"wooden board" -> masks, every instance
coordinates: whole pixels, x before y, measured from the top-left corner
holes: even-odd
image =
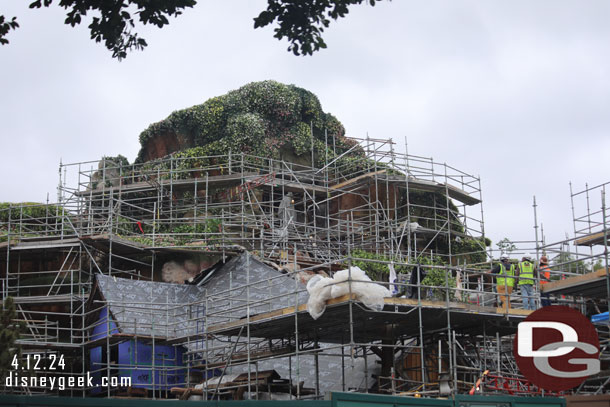
[[[604,245],[604,231],[596,233],[590,234],[578,239],[573,243],[578,246],[583,246]],[[608,236],[607,241],[610,241],[610,236]]]
[[[606,280],[607,276],[605,268],[594,272],[568,278],[564,280],[556,281],[542,285],[541,291],[547,293],[582,296],[587,296],[599,298],[607,298],[607,291]]]

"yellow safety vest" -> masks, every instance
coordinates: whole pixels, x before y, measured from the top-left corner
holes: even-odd
[[[514,286],[514,278],[506,277],[504,276],[511,276],[511,277],[515,275],[515,267],[512,263],[509,270],[505,269],[507,268],[501,263],[500,264],[500,271],[497,277],[496,278],[497,285],[504,285],[512,287]]]
[[[520,263],[519,285],[534,284],[534,265],[529,262],[525,261]]]

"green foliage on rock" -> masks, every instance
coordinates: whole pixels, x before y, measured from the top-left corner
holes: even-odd
[[[460,255],[458,258],[465,259],[467,264],[487,263],[487,258],[486,247],[491,246],[491,240],[487,238],[479,237],[477,238],[463,238],[460,240],[454,240],[452,243],[452,250],[453,254]]]
[[[141,147],[136,163],[146,161],[146,150],[152,147],[152,140],[157,137],[172,136],[182,144],[183,149],[203,147],[202,153],[226,154],[230,151],[235,153],[240,152],[263,157],[280,158],[283,151],[289,151],[305,157],[311,157],[312,132],[314,142],[313,149],[317,164],[322,163],[327,156],[331,159],[352,147],[354,142],[345,138],[345,130],[342,124],[332,115],[323,111],[318,97],[305,89],[269,80],[260,82],[254,82],[220,96],[212,98],[200,105],[174,112],[165,120],[151,125],[139,135]],[[362,149],[354,153],[363,156]],[[329,143],[326,151],[326,139]]]
[[[410,213],[412,221],[417,221],[420,226],[436,230],[441,229],[447,230],[447,207],[450,212],[450,225],[453,232],[464,233],[464,225],[457,219],[456,215],[460,212],[451,199],[440,193],[436,192],[427,192],[415,190],[409,191],[408,200],[411,213]],[[402,205],[406,204],[407,196],[406,194],[402,198],[403,200]]]
[[[190,224],[184,224],[173,228],[171,233],[176,236],[178,246],[179,245],[184,245],[191,242],[204,239],[205,237],[205,243],[211,245],[221,242],[220,229],[222,222],[220,219],[209,218],[202,222],[198,222],[194,225]]]
[[[51,230],[57,230],[56,219],[62,214],[62,210],[59,206],[32,202],[10,203],[12,202],[0,202],[0,242],[7,241],[9,229],[9,223],[11,233],[18,233],[22,236],[35,236]]]
[[[118,154],[120,155],[114,156],[104,156],[102,160],[104,161],[105,165],[108,169],[110,167],[114,168],[127,167],[129,166],[129,161],[125,156]]]
[[[42,221],[42,220],[60,215],[63,209],[55,205],[49,205],[40,203],[32,202],[10,203],[12,202],[0,202],[0,222],[7,223],[9,219],[9,210],[10,212],[12,221],[20,219],[34,219]]]

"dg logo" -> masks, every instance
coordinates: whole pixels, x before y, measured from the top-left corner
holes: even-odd
[[[599,348],[599,339],[594,326],[581,312],[565,306],[546,306],[534,312],[518,325],[518,330],[513,343],[513,351],[517,365],[524,376],[540,388],[551,391],[563,391],[571,389],[581,384],[588,377],[600,372]]]

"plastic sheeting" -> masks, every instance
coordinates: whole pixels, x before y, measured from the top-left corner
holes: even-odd
[[[351,284],[351,293],[368,308],[375,311],[382,311],[384,304],[384,298],[392,296],[390,291],[385,287],[372,281],[360,267],[351,267],[348,269],[342,270],[334,274],[333,278],[323,277],[318,275],[311,278],[306,286],[310,296],[307,303],[307,310],[314,320],[319,318],[325,311],[327,300],[340,297],[349,293]]]

